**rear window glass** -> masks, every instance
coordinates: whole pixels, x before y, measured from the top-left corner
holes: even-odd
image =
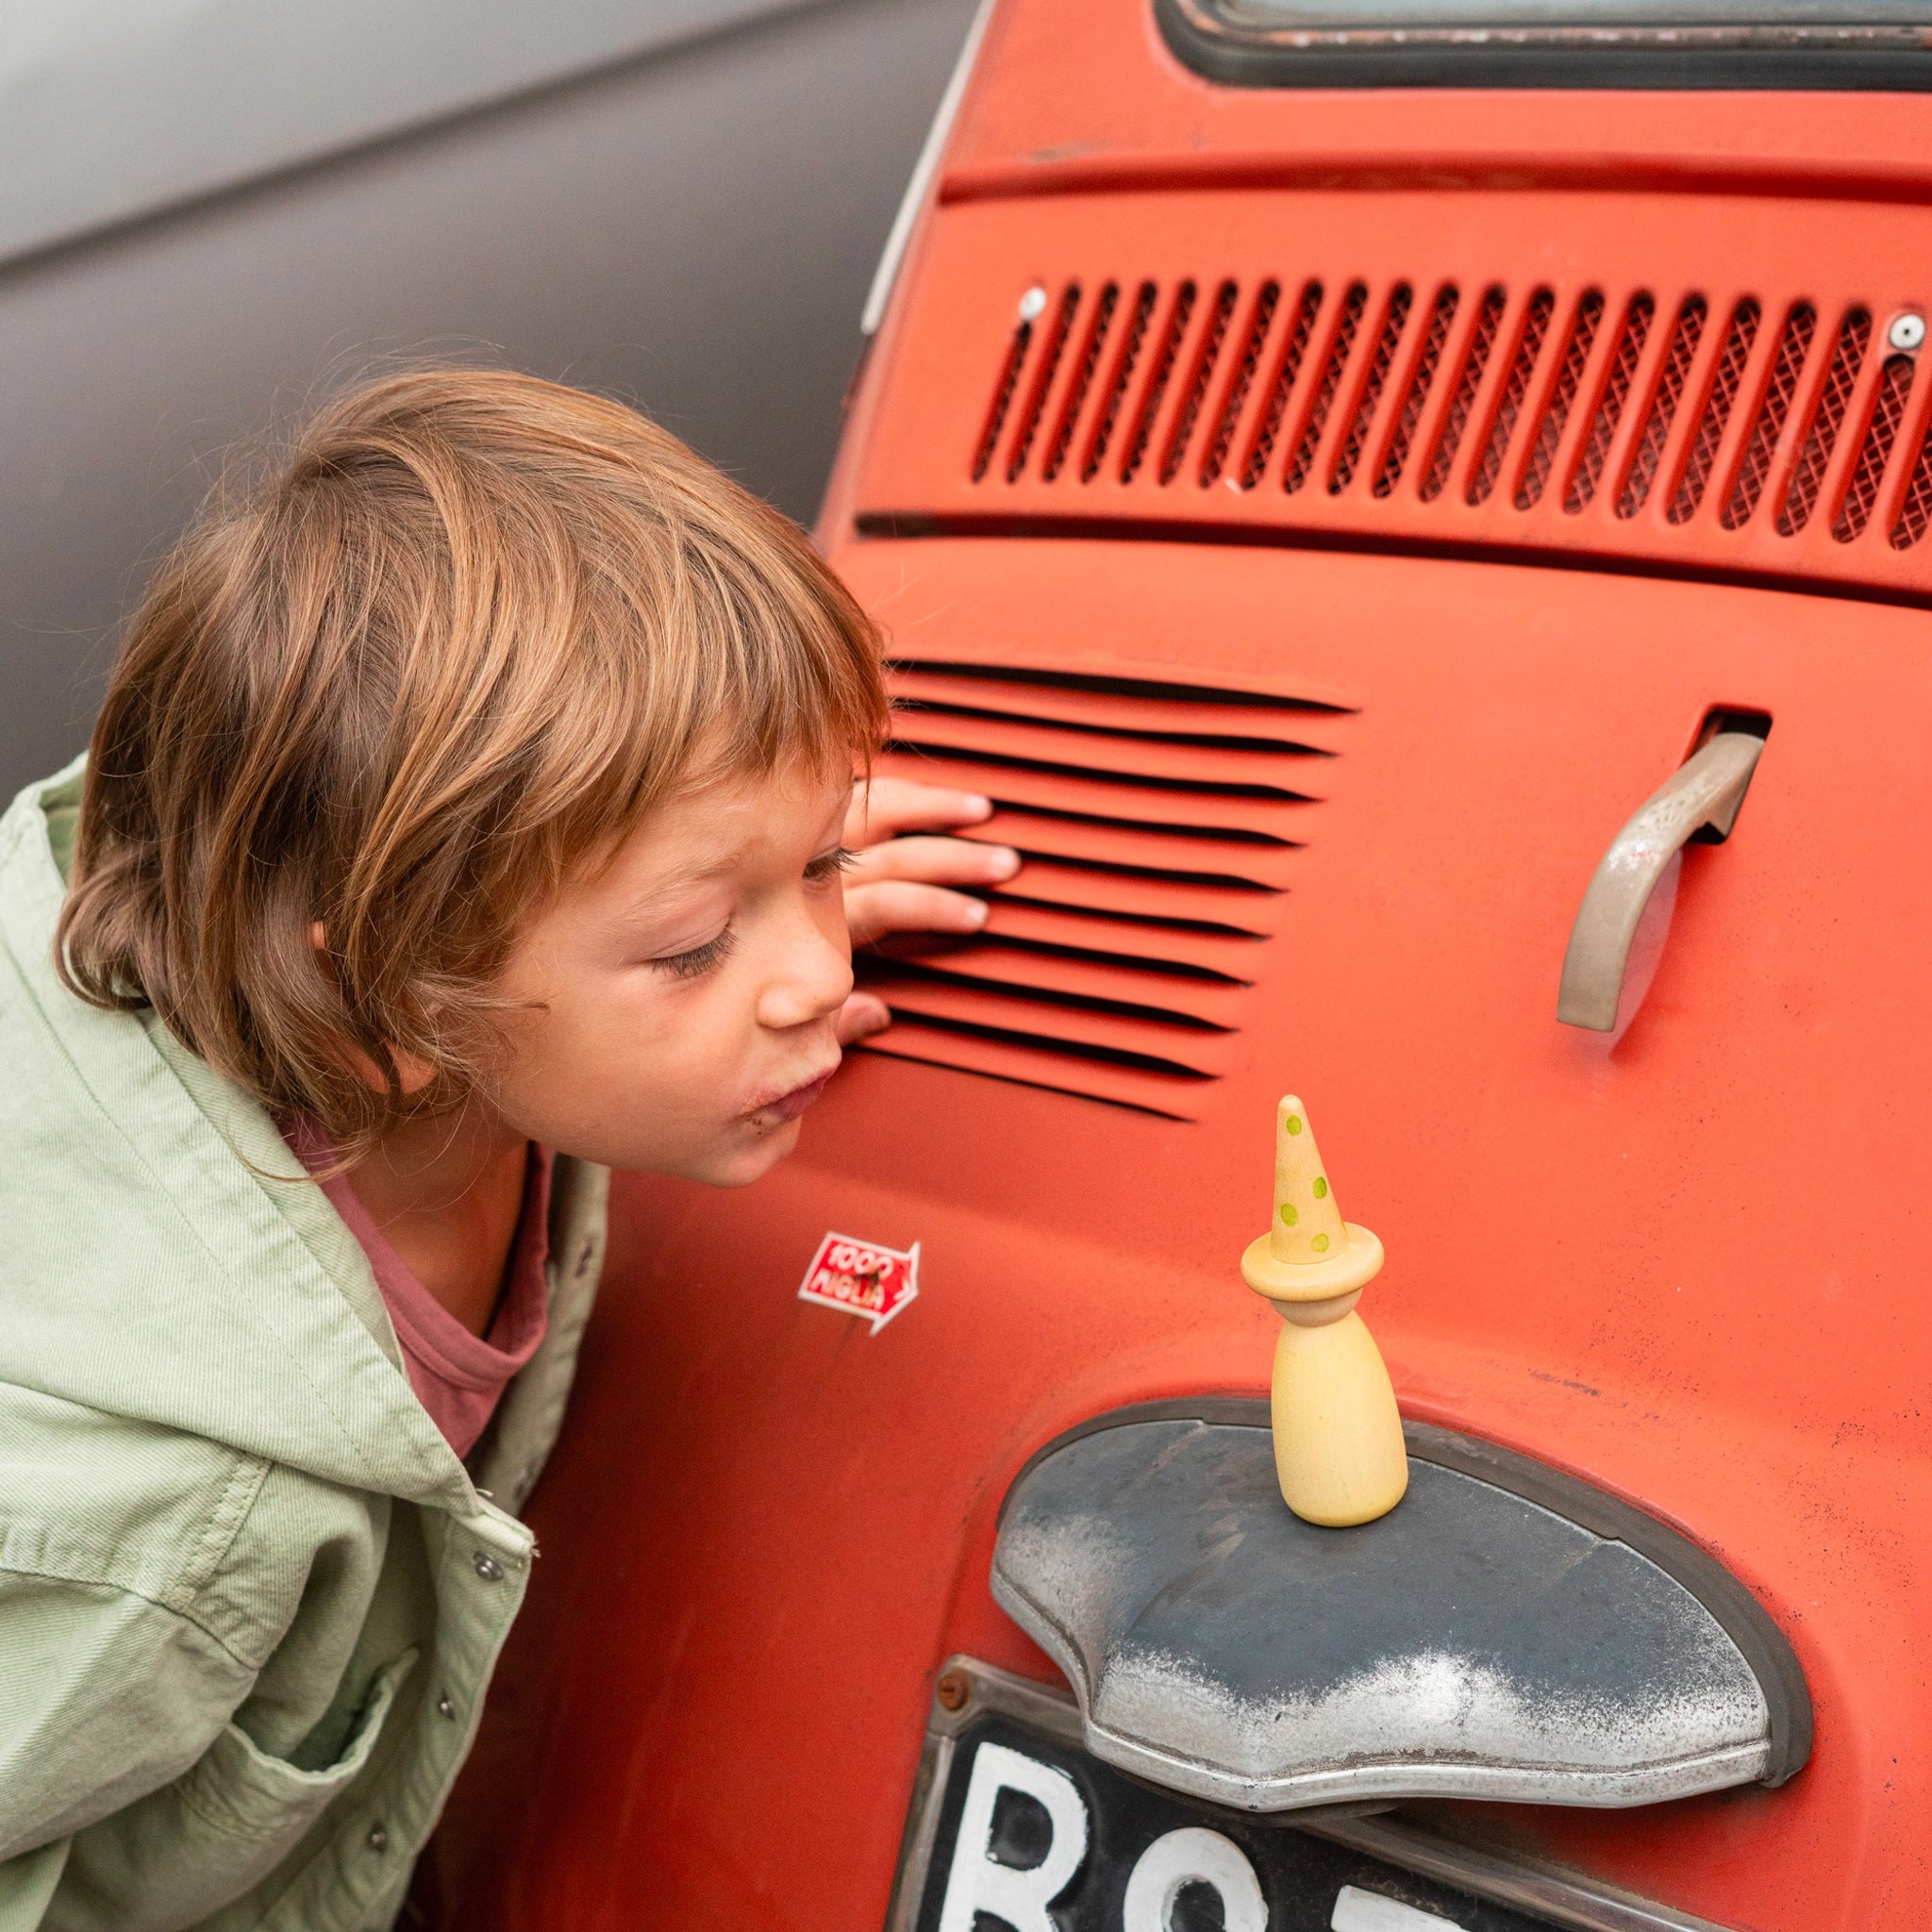
[[[1209,78],[1236,86],[1707,87],[1920,90],[1932,88],[1932,0],[1155,0],[1163,33],[1182,60]]]

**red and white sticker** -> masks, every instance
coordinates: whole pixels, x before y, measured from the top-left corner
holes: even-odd
[[[808,1270],[799,1291],[799,1298],[870,1319],[873,1335],[917,1296],[917,1275],[920,1246],[916,1241],[908,1251],[898,1251],[837,1233],[826,1234]]]

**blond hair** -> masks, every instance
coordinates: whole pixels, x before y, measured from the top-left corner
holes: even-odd
[[[488,986],[526,918],[583,858],[612,841],[674,788],[708,776],[868,755],[886,714],[876,629],[793,525],[629,408],[510,373],[443,369],[380,379],[325,406],[264,480],[223,490],[158,570],[134,619],[92,740],[72,883],[56,941],[63,977],[78,995],[104,1008],[151,1008],[185,1044],[275,1113],[314,1119],[345,1155],[366,1148],[414,1106],[453,1102],[484,1074],[493,1036]],[[406,1100],[399,1053],[435,1070],[428,1094]]]

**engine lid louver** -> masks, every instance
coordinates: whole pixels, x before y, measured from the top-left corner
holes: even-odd
[[[1932,243],[1932,219],[1919,209],[1756,203],[1720,237],[1726,211],[1674,205],[1650,221],[1554,197],[1375,197],[1208,192],[1165,198],[1072,197],[1044,206],[948,208],[908,316],[909,372],[891,387],[858,492],[860,529],[1090,527],[1097,520],[1352,533],[1387,542],[1643,556],[1695,570],[1833,578],[1932,592],[1932,389],[1917,377],[1924,303],[1907,278],[1913,235]],[[1576,259],[1559,275],[1547,266],[1553,234]],[[1453,252],[1428,232],[1454,226]],[[1389,268],[1360,266],[1370,245]]]
[[[879,769],[986,792],[996,814],[971,836],[1017,847],[1025,863],[1011,885],[991,891],[988,927],[969,941],[915,941],[859,957],[859,977],[888,999],[896,1024],[871,1050],[1034,1085],[1179,1120],[1192,1118],[1202,1088],[1226,1070],[1319,798],[1321,765],[1335,755],[1322,728],[1339,708],[1291,696],[1172,680],[1102,676],[1024,666],[905,659],[894,665],[895,735]]]
[[[1842,429],[1856,412],[1864,423],[1856,463],[1843,470],[1831,507],[1832,541],[1844,545],[1860,536],[1889,479],[1908,488],[1890,461],[1915,379],[1915,356],[1873,360],[1870,309],[1848,306],[1822,353],[1815,305],[1791,304],[1752,411],[1717,521],[1727,533],[1750,524],[1774,474],[1786,477],[1772,521],[1779,537],[1798,536],[1818,506]],[[1517,512],[1535,511],[1545,498],[1590,370],[1607,301],[1600,287],[1581,290],[1561,330],[1553,330],[1557,297],[1542,286],[1517,308],[1504,377],[1491,398],[1461,493],[1470,508],[1488,504],[1507,474],[1507,496]],[[1695,417],[1677,422],[1709,302],[1697,291],[1683,296],[1668,355],[1653,370],[1641,435],[1630,441],[1614,485],[1616,515],[1626,522],[1643,509],[1660,472],[1680,480],[1670,522],[1680,526],[1694,517],[1736,400],[1759,306],[1748,297],[1732,313],[1728,354]],[[1414,292],[1406,281],[1391,289],[1325,479],[1329,496],[1348,493],[1374,450],[1372,500],[1390,500],[1405,478],[1416,425],[1429,405],[1461,291],[1448,284],[1434,291],[1401,405],[1385,408],[1391,371],[1407,332]],[[1300,383],[1306,330],[1299,325],[1283,345],[1272,400],[1248,437],[1238,488],[1251,492],[1269,480],[1283,423],[1293,425],[1277,487],[1289,498],[1308,487],[1357,347],[1370,290],[1355,282],[1334,308],[1315,376]],[[1191,360],[1193,373],[1150,482],[1162,491],[1182,482],[1191,456],[1201,489],[1222,477],[1280,287],[1271,279],[1256,293],[1249,342],[1231,373],[1219,370],[1241,287],[1225,280]],[[1062,289],[1028,404],[1009,434],[1006,408],[1025,370],[1035,325],[1023,318],[1008,344],[974,467],[975,481],[996,473],[1010,486],[1027,475],[1064,344],[1084,304],[1079,284]],[[1642,290],[1631,296],[1599,379],[1589,435],[1574,441],[1557,503],[1577,517],[1595,496],[1633,386],[1657,299]],[[1484,292],[1417,496],[1426,503],[1441,495],[1457,462],[1509,297],[1497,286]],[[1112,480],[1125,486],[1142,479],[1171,376],[1188,336],[1198,291],[1191,280],[1172,293],[1158,352],[1128,415],[1136,425]],[[1061,479],[1064,453],[1087,427],[1090,457],[1078,481],[1103,481],[1112,417],[1129,394],[1137,347],[1130,341],[1097,422],[1082,425],[1090,391],[1085,375],[1069,391],[1040,481]],[[1109,280],[1091,306],[1082,372],[1100,358],[1121,292]],[[1324,287],[1310,280],[1294,314],[1311,325],[1324,308]],[[1901,516],[1889,528],[1893,549],[1912,548],[1923,525]],[[1226,391],[1218,410],[1203,410],[1217,373]],[[1815,391],[1794,432],[1792,411],[1806,390]],[[1915,467],[1932,465],[1931,438],[1922,442]]]

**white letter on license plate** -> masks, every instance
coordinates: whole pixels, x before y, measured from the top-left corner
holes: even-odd
[[[1456,1922],[1391,1898],[1345,1884],[1337,1897],[1330,1923],[1334,1932],[1454,1932]]]
[[[1253,1868],[1240,1848],[1221,1833],[1191,1827],[1173,1830],[1150,1843],[1136,1863],[1128,1882],[1124,1904],[1124,1932],[1169,1932],[1174,1907],[1180,1892],[1191,1882],[1210,1886],[1220,1897],[1224,1932],[1267,1932],[1268,1908]]]
[[[1007,1923],[1017,1932],[1057,1932],[1046,1908],[1074,1876],[1085,1856],[1088,1839],[1088,1809],[1075,1785],[1065,1773],[1008,1748],[986,1740],[976,1748],[940,1921],[939,1932],[973,1932],[975,1913],[984,1912]],[[1038,1865],[1023,1870],[995,1861],[991,1851],[996,1798],[1003,1788],[1033,1797],[1047,1811],[1052,1835],[1044,1857]]]

